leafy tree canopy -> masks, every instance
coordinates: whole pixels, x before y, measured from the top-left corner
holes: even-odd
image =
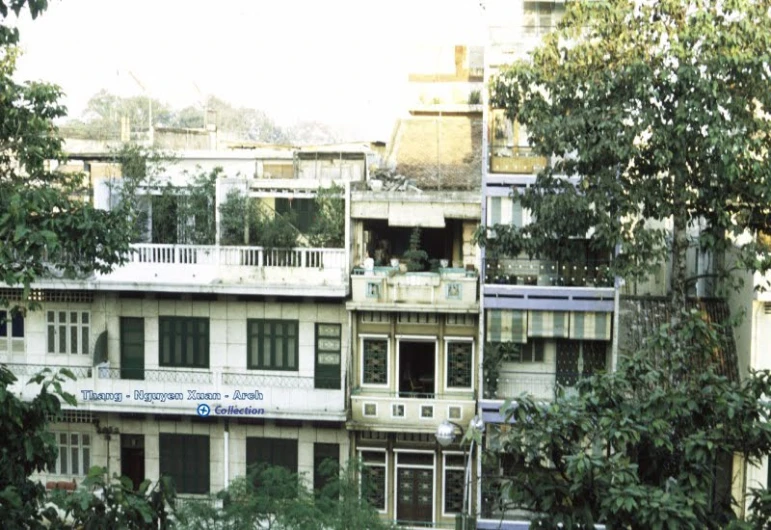
[[[105,272],[125,261],[128,250],[130,226],[125,212],[120,209],[110,212],[95,209],[91,204],[88,185],[82,174],[58,171],[56,163],[64,160],[60,138],[54,120],[65,115],[66,109],[58,103],[60,91],[56,86],[38,82],[17,82],[13,79],[18,51],[14,46],[19,38],[17,29],[9,27],[6,22],[9,10],[16,14],[26,7],[35,18],[46,8],[47,1],[14,0],[10,2],[0,1],[0,77],[0,185],[0,282],[10,286],[20,286],[25,290],[20,304],[23,308],[29,299],[31,284],[51,271],[50,266],[68,276],[87,274],[96,271]],[[0,298],[0,306],[9,305],[10,301]]]
[[[702,223],[698,242],[704,248],[720,251],[739,236],[768,230],[771,199],[771,166],[768,162],[771,122],[770,62],[771,26],[767,2],[752,0],[717,2],[710,0],[605,0],[589,2],[570,2],[559,29],[548,35],[529,61],[517,62],[494,78],[490,88],[491,104],[526,126],[534,151],[553,160],[522,197],[522,204],[533,211],[536,222],[509,239],[508,248],[546,254],[561,247],[552,242],[585,235],[594,227],[592,242],[598,248],[613,248],[620,243],[621,254],[613,267],[624,277],[642,276],[655,263],[671,257],[674,265],[673,296],[683,299],[686,290],[685,261],[688,228]],[[771,264],[768,251],[747,238],[741,248],[742,265],[758,270],[767,270]]]
[[[756,513],[755,524],[734,520],[730,493],[732,456],[736,453],[756,463],[771,450],[770,411],[764,401],[771,388],[771,374],[759,371],[740,385],[714,372],[711,355],[720,345],[720,328],[695,311],[681,314],[678,324],[662,326],[658,334],[648,339],[640,350],[621,360],[618,371],[578,381],[577,395],[564,391],[548,406],[525,395],[503,405],[510,428],[491,441],[493,458],[502,458],[505,478],[501,490],[501,500],[505,506],[533,511],[537,528],[592,528],[595,523],[605,523],[611,528],[641,529],[672,528],[682,529],[763,528],[764,518]],[[762,499],[755,503],[760,510]]]

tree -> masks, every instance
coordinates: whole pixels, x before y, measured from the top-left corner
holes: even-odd
[[[314,202],[314,206],[316,214],[311,232],[308,236],[311,246],[325,248],[342,248],[345,243],[345,207],[344,190],[341,186],[334,184],[329,187],[319,187]]]
[[[522,205],[532,210],[535,223],[515,233],[514,242],[532,254],[557,255],[571,236],[584,237],[592,227],[591,245],[597,249],[621,248],[613,270],[628,279],[646,274],[654,264],[672,260],[672,302],[684,307],[688,281],[685,268],[690,229],[700,227],[697,245],[718,255],[749,233],[740,246],[740,264],[753,270],[767,271],[771,262],[769,248],[757,244],[757,235],[770,227],[771,167],[767,160],[771,134],[768,51],[771,40],[771,20],[767,15],[767,3],[755,0],[716,2],[709,0],[664,0],[658,1],[608,0],[599,2],[570,2],[559,29],[548,35],[529,61],[518,62],[493,79],[490,90],[491,105],[505,110],[507,117],[526,125],[534,151],[553,160],[521,198]]]
[[[75,379],[69,371],[63,371],[61,375],[52,373],[48,369],[31,380],[42,386],[39,394],[30,401],[23,401],[8,389],[17,379],[4,365],[0,365],[0,460],[0,519],[6,529],[34,529],[43,528],[44,515],[48,521],[55,519],[55,513],[44,509],[46,491],[43,485],[29,477],[36,472],[42,472],[56,465],[57,447],[54,435],[48,431],[49,418],[57,416],[61,410],[60,397],[72,405],[76,405],[74,397],[61,392],[61,383],[67,378]]]
[[[279,466],[260,465],[252,468],[246,476],[236,478],[227,488],[215,496],[222,502],[222,508],[216,508],[209,502],[191,503],[184,506],[177,514],[181,525],[188,530],[204,530],[210,528],[218,528],[224,530],[252,530],[256,529],[291,530],[357,530],[365,528],[369,530],[385,530],[389,527],[380,518],[376,510],[361,495],[359,479],[360,466],[352,461],[341,469],[335,462],[328,460],[321,465],[321,471],[328,479],[322,490],[314,493],[310,492],[303,478]]]
[[[550,405],[524,395],[504,405],[508,429],[491,442],[499,451],[489,456],[503,460],[505,477],[500,492],[504,505],[533,512],[535,528],[591,528],[598,523],[629,530],[658,528],[709,529],[726,528],[735,516],[729,499],[716,494],[716,471],[727,458],[730,485],[730,461],[735,453],[755,462],[771,451],[771,411],[763,401],[771,388],[770,372],[755,373],[740,384],[716,373],[711,355],[722,346],[720,326],[710,322],[705,315],[695,311],[682,313],[677,324],[665,324],[634,354],[621,359],[618,372],[581,379],[576,386],[577,394],[562,392]],[[754,526],[735,521],[730,528],[765,528],[761,522]]]
[[[68,277],[88,274],[94,271],[106,272],[128,259],[130,226],[126,213],[120,209],[110,212],[96,209],[91,205],[88,187],[81,174],[65,173],[56,169],[56,162],[63,162],[62,143],[53,120],[65,115],[65,108],[57,103],[61,91],[53,85],[36,82],[18,83],[13,78],[17,54],[18,30],[6,24],[9,8],[17,15],[26,7],[35,18],[46,8],[48,2],[41,0],[0,1],[0,15],[4,16],[0,28],[0,84],[3,96],[0,100],[0,222],[0,283],[24,289],[20,301],[14,302],[20,307],[27,307],[32,283],[48,273],[51,267]],[[0,296],[0,306],[7,306],[11,301]]]

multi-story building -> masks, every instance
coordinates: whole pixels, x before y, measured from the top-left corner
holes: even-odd
[[[463,427],[476,413],[478,366],[479,261],[472,236],[480,220],[479,189],[479,153],[481,137],[481,106],[468,103],[469,94],[480,87],[481,77],[469,67],[466,47],[455,47],[456,70],[443,76],[413,75],[411,81],[422,85],[410,115],[398,121],[384,166],[370,175],[369,181],[354,186],[351,192],[352,251],[355,265],[351,278],[351,297],[347,305],[351,322],[350,412],[348,424],[355,455],[363,459],[372,503],[388,519],[404,526],[451,525],[463,508],[467,459],[458,435],[454,443],[441,449],[436,440],[437,427],[448,421]],[[434,82],[438,90],[457,95],[455,100],[430,95]]]
[[[63,386],[78,399],[78,407],[67,409],[53,426],[60,449],[56,467],[40,478],[47,482],[78,481],[93,464],[130,477],[134,484],[166,474],[172,476],[181,495],[219,492],[235,476],[246,474],[248,466],[259,463],[283,465],[319,486],[318,464],[329,457],[344,463],[349,453],[346,386],[349,355],[347,297],[349,293],[349,228],[340,226],[341,241],[331,248],[309,247],[307,217],[314,215],[314,198],[320,188],[337,184],[338,199],[348,211],[350,183],[365,180],[369,150],[365,145],[338,148],[220,152],[184,152],[157,177],[157,182],[139,187],[137,201],[144,209],[138,238],[128,262],[110,273],[70,280],[53,274],[34,285],[33,297],[43,307],[0,327],[0,359],[21,379],[14,387],[26,398],[38,390],[25,382],[42,368],[69,368],[78,379]],[[224,205],[238,199],[261,213],[265,220],[291,217],[300,230],[293,248],[279,249],[255,245],[255,232],[222,245],[220,227],[226,223]],[[72,154],[70,163],[91,175],[96,205],[110,209],[128,178],[107,154]],[[195,174],[222,168],[208,199],[191,210],[183,207],[191,192],[186,186]],[[20,294],[12,288],[4,289],[10,299]],[[243,217],[230,225],[249,224]]]

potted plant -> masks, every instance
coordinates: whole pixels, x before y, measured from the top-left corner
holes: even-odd
[[[419,227],[415,227],[410,236],[409,245],[409,249],[405,252],[403,257],[407,260],[407,270],[410,272],[417,272],[424,271],[428,262],[428,255],[426,251],[422,250],[421,245],[421,230]]]

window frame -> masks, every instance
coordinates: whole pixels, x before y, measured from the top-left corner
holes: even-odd
[[[52,474],[60,476],[81,477],[88,475],[93,454],[93,433],[85,432],[59,431],[55,430],[52,434],[54,435],[58,452],[56,460]],[[73,450],[77,452],[78,458],[78,470],[72,470],[72,458]],[[73,444],[72,437],[77,435],[78,441]],[[61,437],[66,436],[66,442],[62,444]],[[62,454],[66,455],[64,464],[62,461]],[[88,458],[84,458],[85,451],[88,451]],[[85,443],[84,436],[88,437],[88,443]]]
[[[299,320],[295,319],[247,319],[246,331],[247,347],[247,370],[264,370],[284,372],[299,372]],[[294,352],[288,352],[287,339],[291,336],[285,333],[282,337],[282,351],[284,366],[278,367],[274,365],[277,340],[278,336],[274,332],[275,324],[294,325]],[[266,325],[271,325],[270,343],[273,354],[269,364],[265,362],[264,346]],[[252,343],[254,337],[257,341],[257,352],[253,352]],[[292,355],[293,366],[289,366],[289,355]],[[253,326],[257,327],[257,333],[253,332]]]
[[[391,380],[390,374],[391,362],[391,343],[390,336],[386,334],[359,334],[360,369],[359,378],[360,384],[362,388],[388,388]],[[364,342],[368,339],[384,340],[386,344],[385,367],[385,383],[371,383],[365,382],[365,366],[366,368]]]
[[[212,461],[211,452],[211,437],[207,434],[195,434],[160,432],[158,436],[158,456],[159,476],[167,476],[173,480],[176,490],[182,494],[211,494],[211,465]],[[175,478],[167,473],[163,473],[163,456],[168,454],[187,462],[191,459],[204,455],[206,462],[206,466],[193,465],[181,466],[185,471],[181,478],[185,479],[183,484],[178,484]],[[192,477],[194,482],[193,486],[204,485],[206,491],[197,491],[201,488],[192,488],[196,491],[189,491],[189,481]],[[192,456],[187,453],[200,449],[199,445],[206,446],[202,454]],[[163,450],[164,439],[176,450]],[[190,443],[192,439],[196,440],[196,444]]]
[[[383,514],[387,513],[390,501],[390,487],[389,472],[390,466],[389,457],[389,453],[385,448],[371,447],[361,447],[357,449],[362,467],[362,471],[368,467],[378,467],[384,469],[384,479],[383,481],[384,495],[383,507],[371,505],[378,513]],[[384,462],[368,463],[364,460],[363,455],[366,452],[376,452],[384,454]],[[362,489],[363,473],[361,473],[359,479],[359,492],[360,496],[363,494]]]
[[[26,353],[26,342],[25,337],[26,333],[25,326],[25,317],[20,313],[13,313],[10,311],[0,310],[0,344],[5,347],[0,349],[0,353],[12,354],[17,353]],[[21,335],[16,335],[16,326],[20,323],[21,329]]]
[[[450,336],[446,336],[444,339],[444,386],[447,391],[462,390],[472,390],[475,388],[474,365],[476,352],[475,351],[475,342],[472,337]],[[450,386],[449,381],[450,372],[449,369],[449,351],[451,343],[470,343],[471,347],[470,366],[470,386],[461,387],[459,386]]]
[[[158,366],[162,368],[183,368],[210,369],[210,318],[204,317],[158,316]],[[204,364],[188,363],[184,362],[187,342],[192,339],[193,349],[192,355],[194,359],[199,356],[196,350],[196,344],[201,338],[205,338],[205,348],[201,354],[204,358]],[[196,325],[192,337],[187,333],[182,333],[176,326],[182,323],[188,325],[205,323],[205,337],[200,337],[200,328]],[[182,339],[182,360],[176,361],[172,355],[175,349],[175,340],[178,336]],[[169,342],[171,350],[165,355],[165,336],[164,323],[169,323],[171,331]]]
[[[461,502],[461,508],[460,512],[450,512],[446,511],[447,503],[447,470],[455,471],[459,470],[463,472],[463,480],[466,481],[466,468],[455,465],[450,465],[447,463],[448,457],[462,456],[464,459],[469,458],[465,453],[456,451],[442,451],[442,492],[443,496],[442,501],[442,516],[452,516],[462,512],[463,508],[462,504],[463,500]],[[463,484],[462,491],[465,491],[467,484]],[[469,482],[472,482],[471,477],[469,477]],[[464,465],[469,465],[466,461]]]
[[[93,319],[90,310],[74,309],[47,309],[45,318],[46,334],[46,353],[54,355],[90,355]],[[76,330],[76,339],[77,345],[75,349],[81,351],[72,351],[73,329]],[[72,312],[77,314],[77,322],[73,323],[71,317]],[[66,315],[63,322],[60,318],[62,314]],[[60,335],[64,328],[64,338]],[[64,348],[60,347],[64,344]]]

